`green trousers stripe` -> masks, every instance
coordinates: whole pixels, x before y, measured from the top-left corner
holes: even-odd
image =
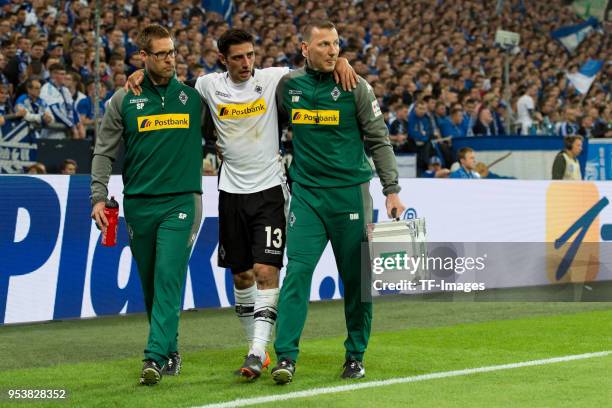
[[[130,246],[133,256],[136,261],[143,290],[145,304],[150,325],[150,329],[144,359],[152,359],[163,365],[167,361],[169,353],[178,351],[177,341],[179,318],[188,262],[195,237],[201,221],[202,213],[201,194],[182,194],[169,196],[149,197],[124,197],[125,214],[130,238]]]
[[[292,189],[292,195],[287,230],[287,253],[288,259],[287,272],[280,291],[275,349],[278,359],[287,358],[297,361],[299,346],[299,341],[306,319],[313,272],[328,242],[331,242],[337,265],[344,287],[344,308],[347,331],[347,337],[345,342],[346,356],[361,360],[366,349],[371,331],[372,304],[361,300],[361,244],[366,238],[366,224],[372,220],[372,202],[369,192],[369,183],[354,186],[338,188],[310,188],[294,183]]]

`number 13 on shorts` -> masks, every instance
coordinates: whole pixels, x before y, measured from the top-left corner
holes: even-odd
[[[281,228],[276,228],[273,230],[271,226],[265,226],[266,236],[266,247],[271,248],[272,246],[277,249],[283,247],[283,232]]]

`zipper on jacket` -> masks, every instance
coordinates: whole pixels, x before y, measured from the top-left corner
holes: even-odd
[[[165,97],[170,83],[168,83],[164,88],[164,94],[162,95],[158,86],[154,85],[153,86],[154,89],[156,93],[160,96],[161,100],[161,110],[164,111],[165,107]]]
[[[317,77],[317,81],[315,87],[313,100],[314,110],[316,113],[316,119],[315,121],[318,126],[320,119],[319,120],[318,104],[318,88],[321,81],[321,76],[318,72],[316,75]]]

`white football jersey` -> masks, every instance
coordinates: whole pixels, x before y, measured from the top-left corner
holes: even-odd
[[[231,193],[252,193],[265,190],[281,184],[285,177],[279,153],[279,139],[278,118],[275,95],[277,85],[281,78],[290,71],[289,68],[273,68],[256,69],[250,79],[243,83],[234,83],[227,72],[209,74],[198,78],[194,87],[203,96],[210,109],[218,136],[218,140],[223,156],[219,185],[220,190]]]

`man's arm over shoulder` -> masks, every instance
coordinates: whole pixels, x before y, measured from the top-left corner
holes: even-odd
[[[398,173],[396,160],[389,139],[389,133],[383,115],[371,86],[360,76],[357,87],[354,91],[358,122],[365,139],[365,143],[370,149],[375,166],[383,187],[383,193],[386,195],[392,193],[398,193],[401,189],[398,183]]]
[[[126,91],[120,88],[108,102],[107,108],[102,121],[96,142],[92,164],[91,199],[92,205],[97,203],[106,199],[108,194],[107,186],[109,181],[112,169],[112,163],[116,158],[117,154],[122,138],[124,129],[122,113],[122,109],[123,101],[126,95]]]
[[[205,101],[207,101],[208,89],[212,81],[213,81],[218,77],[218,73],[210,73],[201,76],[197,78],[194,82],[188,81],[186,84],[195,88]],[[193,85],[190,84],[193,83]]]
[[[199,95],[202,104],[201,113],[201,126],[202,136],[206,144],[214,145],[216,141],[217,137],[215,133],[215,128],[211,112],[203,96]]]
[[[283,75],[276,87],[276,102],[280,127],[279,129],[285,126],[289,123],[289,113],[284,103],[284,97],[286,90],[286,86],[292,75],[292,73],[288,73]]]

